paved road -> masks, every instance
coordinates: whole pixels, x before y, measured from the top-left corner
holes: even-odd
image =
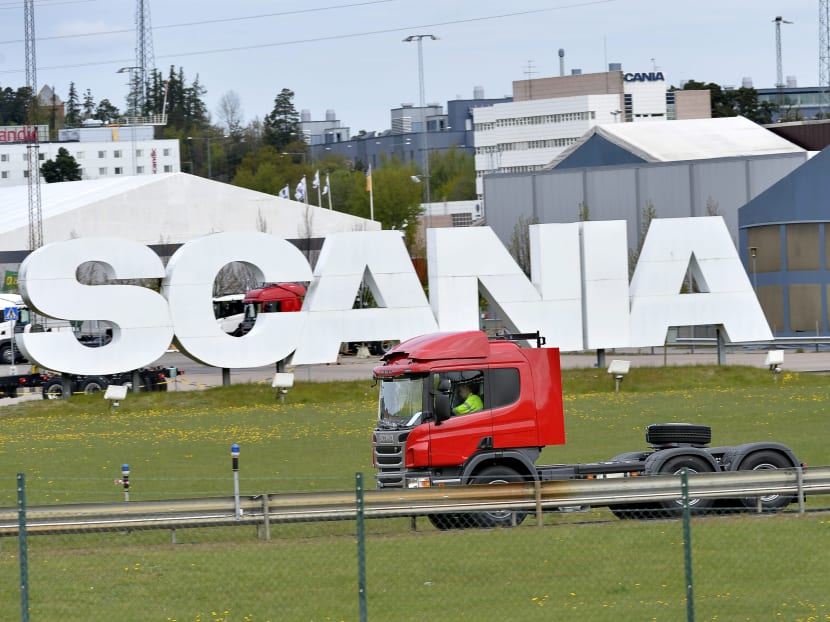
[[[710,348],[698,348],[696,352],[672,350],[664,356],[662,348],[655,348],[653,354],[651,349],[610,352],[606,353],[606,364],[615,359],[629,360],[633,369],[638,367],[670,365],[709,365],[718,363],[715,350]],[[375,357],[365,359],[352,356],[341,357],[340,363],[297,367],[293,370],[297,382],[321,382],[337,380],[364,380],[368,383],[372,382],[372,369],[381,362]],[[154,364],[166,367],[175,367],[185,372],[176,379],[170,389],[175,391],[203,389],[222,385],[222,374],[221,369],[199,365],[178,352],[168,352]],[[816,372],[830,373],[830,351],[799,352],[795,350],[785,350],[783,367],[785,371]],[[766,350],[737,349],[726,353],[726,364],[745,365],[761,368],[765,367]],[[270,385],[275,368],[269,367],[231,370],[231,383],[264,383]],[[561,361],[563,368],[588,368],[597,366],[596,354],[562,354]],[[25,399],[40,399],[39,393],[12,399],[0,399],[0,408]],[[18,373],[28,373],[28,366],[18,365]],[[0,373],[8,373],[8,367],[0,367]]]

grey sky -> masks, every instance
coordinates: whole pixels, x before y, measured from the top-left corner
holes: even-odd
[[[565,49],[566,72],[579,67],[585,73],[605,70],[608,62],[621,62],[625,71],[661,70],[671,85],[690,79],[740,86],[742,77],[752,77],[757,89],[776,85],[775,16],[795,22],[782,26],[783,74],[796,76],[799,86],[817,86],[819,79],[819,0],[696,0],[690,3],[661,0],[329,0],[166,0],[150,0],[156,66],[166,74],[170,65],[182,66],[189,81],[198,75],[207,92],[205,99],[215,121],[218,98],[231,89],[239,94],[245,120],[266,115],[282,87],[294,90],[297,110],[310,109],[313,119],[321,119],[330,108],[351,131],[388,129],[390,108],[419,101],[417,44],[401,42],[409,34],[433,34],[440,39],[423,43],[426,101],[445,104],[448,99],[472,97],[473,88],[480,85],[488,98],[510,94],[512,80],[559,75],[558,48]],[[65,99],[70,81],[82,92],[90,88],[96,100],[106,98],[124,108],[128,77],[115,71],[134,62],[134,0],[35,0],[37,71],[38,85],[49,84]],[[22,0],[0,0],[0,86],[16,87],[25,84]]]

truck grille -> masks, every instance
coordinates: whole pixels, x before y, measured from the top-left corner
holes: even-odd
[[[405,461],[404,452],[406,441],[410,430],[401,431],[375,430],[373,437],[374,460],[377,469],[376,480],[378,488],[391,487],[396,487],[400,488],[404,486]]]

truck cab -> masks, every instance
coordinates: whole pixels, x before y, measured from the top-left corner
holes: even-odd
[[[525,477],[536,471],[533,464],[544,446],[565,443],[564,423],[558,349],[528,349],[511,340],[491,340],[480,330],[424,336],[406,341],[383,356],[381,365],[374,369],[374,377],[380,381],[378,424],[374,434],[374,457],[379,487],[398,487],[422,485],[427,477],[431,486],[467,483],[478,473],[495,464],[508,467]],[[477,396],[476,409],[459,407],[468,393]]]
[[[236,331],[230,333],[237,337],[247,334],[255,323],[257,315],[261,313],[292,312],[301,310],[306,291],[304,286],[294,283],[280,283],[267,285],[247,292],[243,298],[244,315]]]

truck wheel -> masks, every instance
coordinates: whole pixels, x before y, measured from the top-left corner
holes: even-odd
[[[695,446],[703,446],[708,445],[711,441],[711,427],[706,425],[686,424],[652,424],[647,427],[647,442],[656,447],[683,444]]]
[[[42,398],[51,400],[63,398],[62,381],[61,377],[56,378],[51,378],[42,384]]]
[[[487,512],[476,513],[472,515],[477,525],[482,528],[509,527],[513,526],[513,516],[515,513],[515,524],[519,526],[526,516],[525,512],[514,512],[507,510],[500,511],[495,510]],[[485,468],[471,479],[471,483],[480,484],[493,484],[517,482],[521,482],[525,479],[517,472],[509,467],[496,465]]]
[[[10,343],[4,343],[0,348],[0,363],[10,365],[14,363],[12,359],[12,349]]]
[[[79,387],[80,392],[87,394],[91,394],[104,391],[108,385],[106,378],[95,376],[82,381]]]
[[[680,474],[684,467],[689,474],[713,472],[711,465],[702,457],[694,455],[680,455],[669,459],[660,467],[660,474]],[[683,503],[680,499],[659,502],[658,507],[662,508],[664,515],[672,517],[681,515],[683,510]],[[702,513],[708,511],[714,503],[713,499],[701,498],[689,499],[690,510],[694,513]]]
[[[743,471],[793,468],[791,463],[784,455],[768,450],[762,450],[750,454],[741,462],[739,470]],[[739,499],[742,506],[749,510],[757,510],[759,498],[762,512],[776,512],[786,507],[795,500],[793,495],[768,494],[758,497],[747,497]]]

